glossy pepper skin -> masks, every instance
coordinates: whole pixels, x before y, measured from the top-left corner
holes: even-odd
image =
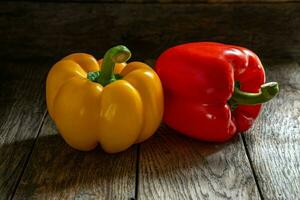
[[[124,46],[120,45],[110,49],[105,55],[103,60],[98,61],[92,56],[88,54],[80,53],[71,54],[55,64],[51,69],[48,75],[46,85],[46,97],[48,110],[51,117],[54,121],[59,131],[66,142],[75,149],[86,151],[95,148],[99,142],[103,149],[109,153],[114,153],[122,151],[126,149],[135,143],[144,141],[150,137],[157,129],[161,121],[163,113],[163,96],[161,83],[159,78],[155,72],[146,64],[139,62],[124,63],[130,58],[130,51]]]
[[[265,72],[260,60],[252,51],[241,47],[209,42],[197,42],[176,46],[165,51],[158,59],[156,63],[155,69],[161,80],[163,85],[165,102],[164,121],[166,124],[182,133],[191,137],[206,141],[212,141],[216,142],[225,141],[233,137],[235,133],[249,129],[259,114],[261,107],[261,103],[265,102],[275,96],[279,92],[278,83],[272,82],[264,85],[265,79]]]

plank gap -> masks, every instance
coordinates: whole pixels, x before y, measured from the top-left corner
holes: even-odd
[[[23,168],[17,180],[16,184],[14,188],[10,199],[12,200],[14,197],[20,182],[25,171],[31,158],[33,151],[34,148],[41,131],[43,125],[48,112],[46,108],[43,115],[42,118],[42,119],[39,125],[36,136],[34,140],[31,148],[26,158],[25,162],[23,166]]]
[[[140,144],[137,144],[137,148],[136,163],[136,172],[135,187],[135,195],[134,200],[137,200],[138,198],[139,181],[139,176],[140,172],[139,174],[140,166],[139,167],[140,163]]]
[[[293,61],[285,63],[281,63],[270,61],[269,65],[265,65],[266,72],[268,81],[277,81],[280,85],[280,92],[278,96],[271,101],[265,104],[260,115],[252,128],[244,134],[245,145],[249,158],[256,175],[256,179],[264,199],[298,199],[299,195],[298,193],[300,186],[299,168],[300,158],[300,140],[299,133],[300,127],[299,123],[300,103],[300,90],[299,86],[300,74],[300,67],[297,62]]]
[[[136,145],[125,151],[120,153],[111,155],[104,152],[99,146],[93,150],[88,152],[81,152],[70,147],[63,139],[60,135],[52,119],[47,115],[34,149],[31,158],[15,193],[14,199],[121,199],[128,200],[134,198],[135,192],[136,154],[137,147]]]
[[[261,189],[259,184],[257,175],[254,169],[253,164],[251,160],[249,150],[248,150],[244,136],[245,133],[240,133],[241,139],[241,141],[244,147],[245,153],[246,151],[246,156],[249,162],[250,166],[250,168],[252,172],[254,179],[255,182],[258,190],[258,193],[261,199],[264,200],[264,197],[263,197]]]
[[[153,138],[144,143],[140,148],[140,174],[138,200],[167,199],[238,199],[260,199],[254,178],[240,137],[236,136],[230,141],[222,144],[201,142],[183,135],[163,124]]]
[[[1,91],[0,98],[0,151],[0,199],[10,199],[14,191],[24,167],[26,161],[31,150],[38,132],[39,127],[45,113],[44,83],[47,70],[48,62],[32,62],[27,61],[21,62],[13,60],[2,63],[1,67],[0,81],[1,79],[0,90]]]

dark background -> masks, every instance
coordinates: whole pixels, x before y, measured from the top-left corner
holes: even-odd
[[[191,0],[187,1],[181,0],[151,1],[126,0],[122,1],[98,0],[85,1],[81,0],[70,0],[64,1],[60,0],[44,1],[6,1],[0,3],[0,59],[48,59],[55,61],[73,52],[85,52],[90,53],[97,57],[101,57],[105,51],[112,46],[118,44],[125,44],[132,50],[134,58],[141,60],[155,58],[166,48],[176,44],[193,41],[215,41],[240,45],[250,48],[263,59],[296,59],[300,57],[300,4],[296,1],[273,0],[257,1],[225,0],[206,1],[202,0]]]

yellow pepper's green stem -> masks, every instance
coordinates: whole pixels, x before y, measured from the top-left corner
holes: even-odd
[[[261,85],[260,92],[256,93],[251,93],[245,92],[240,90],[239,87],[235,86],[233,95],[232,96],[228,102],[230,105],[232,110],[234,110],[237,106],[238,105],[254,105],[264,103],[270,100],[274,97],[279,93],[279,86],[277,82],[271,82]]]
[[[109,49],[105,54],[103,60],[101,67],[101,71],[99,76],[97,77],[95,81],[99,83],[103,86],[104,86],[116,80],[116,78],[114,74],[114,71],[115,63],[121,63],[125,62],[129,60],[131,56],[131,52],[130,51],[127,47],[122,45],[118,45]]]

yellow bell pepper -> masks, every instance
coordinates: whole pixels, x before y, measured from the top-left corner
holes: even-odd
[[[128,148],[135,143],[144,141],[154,134],[162,119],[163,109],[163,95],[161,83],[156,73],[146,64],[139,62],[132,62],[126,65],[126,61],[131,57],[131,53],[125,46],[119,45],[108,50],[104,56],[103,60],[98,61],[92,56],[88,54],[80,53],[71,54],[55,64],[48,73],[46,84],[46,98],[48,111],[65,141],[71,146],[76,149],[85,151],[92,150],[99,143],[106,152],[110,153],[114,153],[122,151]]]

